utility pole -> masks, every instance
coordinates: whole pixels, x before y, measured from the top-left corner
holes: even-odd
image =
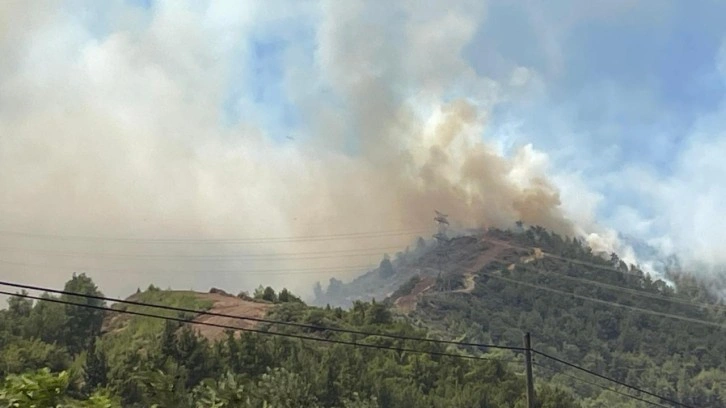
[[[535,408],[535,398],[533,378],[532,361],[532,354],[530,333],[528,331],[524,336],[525,361],[526,371],[526,377],[527,399],[528,408]]]
[[[435,209],[436,216],[434,218],[438,225],[438,232],[433,236],[437,241],[437,251],[439,267],[439,277],[445,280],[445,290],[450,292],[450,284],[443,271],[443,264],[446,257],[447,259],[446,248],[444,244],[449,241],[446,232],[449,225],[448,215],[442,213]]]

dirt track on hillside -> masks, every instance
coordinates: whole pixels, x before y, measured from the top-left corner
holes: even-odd
[[[395,307],[405,313],[409,312],[415,309],[419,295],[425,292],[436,284],[436,278],[426,276],[422,278],[414,287],[408,295],[402,296],[395,300],[394,303]]]
[[[498,244],[494,242],[494,246],[481,254],[475,261],[473,265],[467,267],[463,274],[465,278],[465,287],[454,291],[457,293],[470,293],[474,290],[476,282],[475,283],[475,278],[480,270],[489,263],[496,260],[506,247]]]
[[[476,283],[475,279],[479,271],[485,266],[491,262],[495,261],[509,248],[505,245],[485,239],[480,239],[478,243],[485,243],[493,245],[478,253],[477,255],[467,259],[461,259],[457,269],[450,273],[461,274],[465,279],[465,287],[460,289],[454,290],[455,293],[470,293],[474,290]],[[416,309],[416,304],[421,297],[435,285],[436,279],[431,276],[423,276],[420,281],[414,287],[409,294],[402,296],[394,301],[395,308],[404,313],[410,312]]]
[[[196,295],[200,300],[213,301],[213,306],[207,312],[244,317],[259,318],[263,318],[272,305],[268,303],[257,302],[241,299],[237,297],[213,293],[200,293]],[[195,318],[194,321],[208,323],[230,326],[242,329],[249,329],[257,326],[258,322],[238,318],[214,316],[203,314]],[[199,334],[212,341],[224,338],[225,334],[225,328],[200,325],[195,325],[195,329]]]

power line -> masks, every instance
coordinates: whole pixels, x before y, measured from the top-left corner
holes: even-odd
[[[127,304],[173,311],[223,317],[318,330],[325,330],[350,334],[381,337],[407,341],[425,342],[439,344],[485,348],[501,349],[519,352],[527,350],[520,347],[512,347],[411,337],[380,333],[376,333],[303,324],[215,313],[191,309],[182,308],[124,300],[115,300],[107,297],[76,293],[29,285],[18,284],[0,281],[0,285],[32,290],[106,301],[116,301]],[[111,312],[175,321],[186,324],[194,324],[255,333],[315,341],[404,352],[410,352],[441,356],[482,360],[493,360],[503,362],[509,362],[513,361],[476,356],[429,351],[406,348],[385,346],[341,340],[334,340],[308,336],[260,330],[206,322],[202,322],[147,313],[72,302],[46,297],[35,296],[24,293],[13,293],[0,290],[0,294],[81,307],[89,308]],[[530,347],[530,351],[543,357],[578,370],[636,391],[685,408],[695,408],[676,401],[628,384],[550,355]]]
[[[329,255],[333,253],[350,253],[344,257],[372,256],[377,254],[357,251],[382,251],[400,249],[392,246],[388,247],[344,250],[270,254],[222,255],[179,255],[133,254],[96,253],[82,252],[69,252],[10,247],[0,247],[2,249],[51,253],[60,256],[84,256],[114,258],[182,259],[207,260],[257,260],[261,261],[321,259],[338,257]],[[226,242],[230,241],[239,242],[298,241],[308,239],[315,240],[325,238],[350,237],[358,237],[365,238],[379,236],[391,236],[426,231],[424,230],[395,230],[391,231],[382,231],[287,237],[279,237],[207,240],[193,239],[159,238],[126,238],[104,237],[72,236],[27,233],[29,232],[0,231],[0,234],[6,234],[52,238],[64,238],[88,240],[95,239],[121,241],[142,241],[146,240],[183,243],[188,242]],[[626,291],[637,295],[658,298],[671,302],[698,307],[719,308],[726,308],[726,306],[692,301],[670,297],[615,285],[591,282],[600,286]],[[615,272],[636,277],[642,276],[615,268],[590,262],[565,257],[542,251],[543,256],[563,261]],[[531,251],[535,248],[510,243],[488,237],[481,237],[481,241],[486,241],[513,248]],[[577,278],[559,274],[566,279],[573,280]],[[321,254],[325,256],[309,256]]]
[[[276,261],[299,260],[328,259],[370,256],[382,256],[382,251],[393,249],[400,249],[400,247],[386,247],[378,250],[366,252],[354,252],[350,250],[344,251],[331,251],[327,253],[336,255],[308,255],[304,253],[299,253],[289,256],[269,254],[235,255],[172,255],[150,254],[139,254],[76,252],[70,252],[46,250],[35,250],[23,248],[12,248],[0,246],[0,250],[16,250],[24,252],[35,252],[56,257],[75,257],[98,258],[127,259],[139,259],[166,260],[183,259],[189,261],[203,261],[207,262],[214,261]]]
[[[366,265],[354,266],[346,265],[344,266],[335,266],[311,268],[302,268],[282,269],[276,268],[254,269],[210,270],[165,270],[160,272],[169,273],[194,273],[198,272],[211,273],[235,273],[249,275],[255,274],[278,275],[282,276],[304,274],[317,274],[372,269],[375,265]],[[550,288],[546,288],[517,280],[508,280],[512,282],[570,296],[582,299],[657,315],[672,318],[719,327],[725,327],[720,324],[699,319],[690,318],[617,303],[583,296]],[[560,274],[556,275],[566,279],[592,283],[597,286],[620,290],[633,294],[655,298],[687,305],[699,306],[693,302],[671,298],[609,284]],[[130,273],[135,271],[129,270],[112,270],[86,266],[64,266],[41,264],[35,264],[11,261],[0,259],[0,263],[20,266],[52,269],[79,270],[84,270],[100,272],[107,272]],[[535,270],[531,266],[518,264],[520,268],[533,270],[537,272],[554,273],[550,271],[543,271]],[[507,280],[507,278],[487,275],[498,279]],[[711,305],[699,304],[705,307],[718,305]],[[524,249],[525,247],[518,247]]]
[[[57,250],[38,249],[18,247],[0,246],[0,251],[10,251],[36,253],[48,254],[52,256],[71,257],[114,258],[169,259],[218,260],[287,260],[332,258],[358,256],[381,255],[381,251],[401,250],[401,246],[394,246],[367,248],[356,248],[340,250],[320,251],[311,251],[283,253],[243,254],[185,255],[187,254],[171,255],[157,254],[123,253],[85,252],[73,252]],[[342,254],[332,256],[330,254]]]
[[[568,280],[592,285],[623,292],[638,296],[647,297],[653,299],[689,306],[705,308],[724,309],[724,305],[712,304],[711,305],[704,303],[691,301],[674,297],[670,297],[655,293],[648,292],[631,288],[610,284],[589,279],[570,276],[560,272],[548,270],[540,272],[555,276]],[[522,264],[518,266],[524,267]]]
[[[273,261],[319,259],[345,257],[354,257],[379,255],[375,252],[370,253],[366,251],[382,251],[399,249],[399,247],[386,247],[342,250],[338,251],[323,251],[288,253],[279,253],[235,255],[170,255],[148,254],[103,253],[81,252],[70,252],[46,250],[36,250],[28,248],[8,247],[0,247],[0,249],[40,252],[66,257],[81,256],[114,258],[173,259],[185,259],[214,261],[231,260],[244,260]],[[585,279],[559,274],[565,279],[587,282],[603,287],[625,291],[633,294],[676,303],[698,307],[720,308],[725,306],[702,303],[662,295]],[[555,259],[570,262],[638,277],[639,275],[625,272],[619,269],[584,261],[559,256],[543,251],[544,256]],[[487,241],[514,248],[525,250],[530,250],[534,248],[504,242],[487,237],[481,237],[482,241]],[[375,233],[351,233],[349,234],[338,234],[336,236],[373,234]],[[335,256],[330,256],[334,253],[344,253],[347,255]],[[397,233],[393,231],[384,233]],[[312,256],[321,254],[323,256]]]
[[[526,350],[521,347],[514,347],[475,343],[461,342],[445,340],[405,336],[390,334],[369,332],[292,322],[226,314],[186,308],[163,305],[127,300],[116,299],[103,296],[84,294],[49,288],[3,281],[0,281],[0,285],[23,289],[38,291],[105,301],[144,307],[148,307],[171,311],[211,316],[237,319],[242,320],[314,330],[335,332],[358,335],[383,337],[398,340],[423,342],[464,347],[472,347],[498,349],[520,352]]]
[[[726,329],[726,325],[719,323],[667,313],[655,311],[634,306],[627,305],[601,299],[580,295],[573,293],[526,282],[497,275],[484,273],[479,274],[492,278],[537,289],[568,296],[596,303],[604,304],[640,312],[657,316],[666,317],[679,320],[716,327],[722,329]]]
[[[29,237],[28,238],[82,241],[105,242],[142,243],[183,244],[252,244],[265,243],[308,242],[325,241],[343,239],[359,239],[400,236],[428,233],[430,231],[423,229],[411,229],[409,230],[396,230],[330,234],[249,238],[211,238],[207,239],[163,238],[141,238],[94,236],[82,236],[50,234],[0,230],[0,235]]]
[[[166,273],[231,273],[245,275],[259,274],[288,276],[302,274],[310,274],[338,272],[369,270],[375,268],[375,265],[368,264],[366,265],[354,265],[330,266],[309,268],[278,268],[256,269],[241,268],[216,270],[212,269],[181,270],[177,269],[173,270],[156,270],[153,272]],[[125,269],[113,269],[97,268],[93,266],[64,266],[18,262],[0,259],[0,263],[24,267],[30,267],[54,270],[85,271],[117,273],[123,273],[146,272],[149,268]]]
[[[538,367],[542,368],[561,375],[568,378],[588,384],[626,397],[646,403],[653,406],[664,408],[669,408],[664,405],[654,402],[647,400],[643,398],[622,392],[614,388],[608,387],[586,379],[572,375],[566,373],[561,370],[558,370],[535,362],[534,365]]]
[[[684,404],[674,400],[651,392],[604,375],[558,358],[532,348],[532,352],[546,358],[564,365],[600,378],[636,391],[675,405],[686,408],[696,408],[691,406]]]
[[[613,288],[620,290],[628,291],[635,294],[635,291],[639,295],[662,299],[662,300],[677,303],[699,307],[707,308],[726,309],[726,305],[721,305],[713,303],[709,303],[699,302],[662,295],[616,285],[601,283],[603,285],[607,285]],[[544,257],[580,265],[613,272],[624,275],[643,279],[643,275],[629,272],[614,267],[576,259],[553,254],[548,252],[542,251]],[[481,240],[509,247],[515,249],[531,251],[537,247],[530,247],[512,244],[487,237],[481,237]],[[567,277],[569,278],[578,279],[573,277]]]
[[[579,295],[575,293],[569,292],[519,280],[482,272],[478,274],[496,279],[549,292],[568,296],[596,303],[604,304],[621,308],[627,309],[657,316],[666,317],[679,320],[716,327],[722,329],[726,329],[726,325],[719,323],[700,319],[677,315],[670,313],[656,311],[635,306],[632,306],[587,296]],[[538,269],[525,265],[516,265],[522,268],[531,270],[539,273]]]
[[[686,299],[682,299],[644,291],[606,283],[590,279],[570,276],[558,271],[536,269],[533,265],[520,264],[516,264],[517,267],[534,271],[541,274],[546,274],[573,281],[592,285],[628,293],[633,295],[646,297],[650,298],[689,306],[705,308],[713,308],[720,309],[725,306],[715,304],[709,304],[690,301]],[[494,259],[494,261],[506,264],[502,259]]]
[[[635,289],[623,287],[618,285],[601,284],[611,286],[619,290],[623,290],[631,292],[636,292],[642,296],[646,296],[660,299],[665,301],[698,307],[707,308],[726,309],[726,305],[722,305],[714,303],[699,302],[686,299],[681,299],[676,297],[672,297],[656,293],[647,292]],[[547,253],[543,253],[546,257],[583,266],[587,266],[598,269],[619,273],[625,275],[642,278],[644,276],[628,272],[609,266],[596,264],[596,263],[579,260],[572,258],[563,257]]]
[[[169,321],[175,321],[184,324],[190,324],[214,327],[232,330],[268,335],[328,343],[401,352],[407,352],[432,355],[437,356],[501,362],[505,363],[515,361],[512,359],[501,359],[488,357],[432,351],[421,350],[401,347],[395,347],[350,341],[342,340],[337,340],[279,332],[273,332],[261,330],[207,322],[203,322],[142,312],[116,309],[100,306],[71,302],[58,299],[35,296],[23,293],[18,294],[0,290],[1,295],[15,296],[24,298],[61,304],[94,309],[104,311],[159,319]],[[379,334],[370,334],[373,336],[382,336]]]

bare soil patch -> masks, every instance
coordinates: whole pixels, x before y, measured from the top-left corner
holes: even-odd
[[[243,317],[256,318],[264,318],[267,312],[273,305],[269,303],[246,300],[241,299],[235,296],[225,295],[217,293],[199,293],[197,296],[202,300],[213,301],[213,305],[207,312]],[[229,317],[212,316],[205,314],[201,314],[194,319],[195,322],[202,322],[230,326],[241,329],[251,329],[257,327],[259,323],[255,321]],[[224,338],[226,329],[219,327],[200,325],[195,325],[195,329],[201,335],[211,341],[215,341]]]

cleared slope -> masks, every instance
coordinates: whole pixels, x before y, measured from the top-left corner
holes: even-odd
[[[269,303],[241,298],[221,292],[211,293],[151,289],[131,296],[126,300],[154,304],[240,316],[263,318],[273,306]],[[153,336],[159,332],[163,326],[163,321],[159,319],[145,318],[120,313],[107,315],[102,330],[106,337],[111,337],[120,340],[130,335],[137,337]],[[196,316],[187,315],[183,317],[196,321],[227,325],[243,329],[256,327],[257,323],[253,321],[200,314]],[[124,310],[138,311],[166,316],[180,317],[179,313],[171,311],[131,305],[117,304],[113,308]],[[197,325],[193,328],[204,337],[210,340],[216,340],[224,336],[224,329],[215,327]]]

